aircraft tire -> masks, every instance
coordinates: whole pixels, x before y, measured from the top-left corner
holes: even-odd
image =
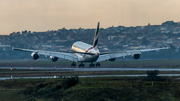
[[[100,68],[100,63],[98,63],[100,62],[96,63],[96,67],[98,67],[99,66]]]
[[[76,65],[77,64],[73,63],[72,62],[71,67],[76,67]]]

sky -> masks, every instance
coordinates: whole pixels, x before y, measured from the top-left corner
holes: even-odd
[[[180,0],[0,0],[0,35],[8,35],[13,32],[21,32],[25,30],[33,32],[33,31],[40,32],[38,31],[57,30],[63,28],[69,29],[80,28],[96,28],[98,22],[100,22],[100,27],[105,28],[113,26],[118,26],[120,25],[128,27],[131,26],[144,26],[149,23],[152,25],[159,25],[166,21],[171,21],[180,22]]]

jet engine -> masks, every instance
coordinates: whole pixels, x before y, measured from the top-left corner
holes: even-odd
[[[133,57],[131,58],[135,59],[139,59],[140,58],[140,54],[135,54],[131,56]]]
[[[110,58],[112,59],[107,59],[112,62],[116,60],[116,58]]]
[[[31,55],[31,57],[35,60],[37,60],[39,58],[39,54],[35,52],[34,51]]]
[[[56,62],[58,59],[58,57],[56,57],[50,56],[51,61]]]

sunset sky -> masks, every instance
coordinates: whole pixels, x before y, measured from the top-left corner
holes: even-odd
[[[180,0],[0,0],[0,35],[11,34],[9,33],[21,31],[21,32],[25,30],[32,31],[39,31],[56,30],[60,29],[64,27],[68,29],[75,28],[94,28],[97,26],[97,22],[100,22],[100,27],[103,28],[111,27],[112,25],[117,26],[121,25],[124,26],[143,26],[149,23],[152,25],[161,24],[163,22],[172,20],[176,22],[180,21]]]

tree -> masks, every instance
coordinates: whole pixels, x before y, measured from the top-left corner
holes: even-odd
[[[65,79],[62,83],[64,87],[64,88],[68,88],[73,86],[76,85],[79,81],[79,80],[78,76],[72,76],[68,78],[63,78]]]
[[[157,80],[157,76],[159,73],[159,71],[157,70],[153,70],[155,71],[148,71],[146,72],[148,76],[148,80],[155,81],[153,80]]]
[[[162,25],[165,26],[176,26],[178,24],[173,21],[165,21],[167,22],[163,22]]]

